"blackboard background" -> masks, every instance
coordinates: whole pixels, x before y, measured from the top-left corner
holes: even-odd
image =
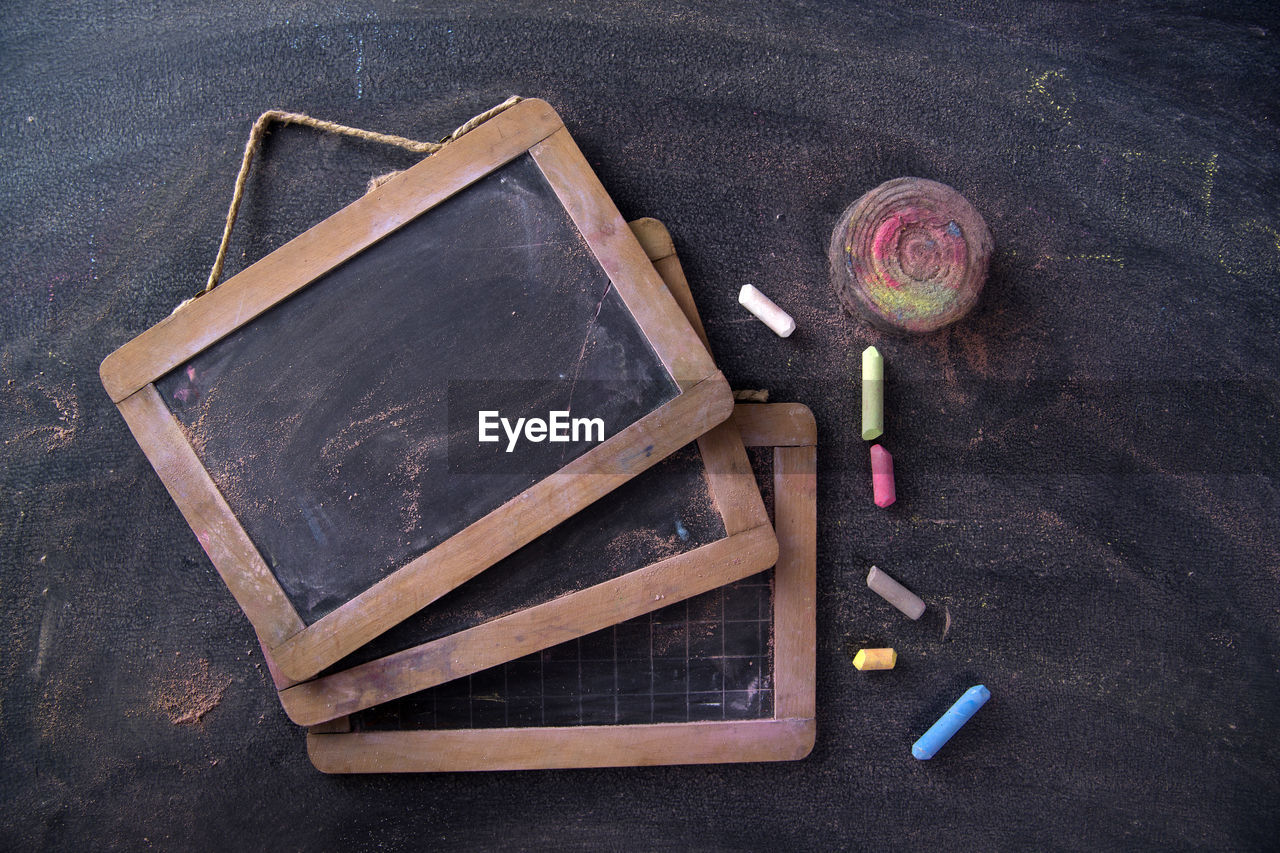
[[[0,539],[3,626],[0,844],[8,848],[259,849],[746,847],[1266,847],[1280,830],[1280,595],[1277,391],[1280,18],[1270,4],[935,3],[904,10],[898,3],[594,4],[97,4],[8,4],[0,15],[2,189]],[[818,747],[800,764],[381,778],[323,778],[275,699],[251,631],[99,387],[98,362],[204,284],[248,125],[273,106],[410,136],[434,138],[511,93],[547,98],[560,112],[626,217],[659,216],[674,232],[718,361],[732,383],[812,405],[820,430]],[[825,242],[841,210],[867,189],[901,174],[944,180],[987,217],[997,244],[992,279],[977,312],[952,331],[923,340],[888,339],[842,316],[826,280]],[[412,163],[411,155],[289,128],[270,135],[231,250],[233,269],[258,257],[357,196],[370,175]],[[865,445],[854,437],[857,353],[870,342],[885,352],[890,386],[886,444],[897,458],[899,503],[886,513],[870,504]],[[933,762],[911,760],[909,744],[965,688],[983,681],[994,698]],[[922,622],[910,624],[865,592],[863,576],[874,560],[934,605]],[[784,342],[742,313],[733,296],[750,281],[794,314],[800,330]],[[848,658],[865,644],[894,644],[902,661],[892,674],[858,674]],[[199,722],[172,722],[212,704]]]

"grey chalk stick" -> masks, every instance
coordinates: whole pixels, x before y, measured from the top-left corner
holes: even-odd
[[[909,618],[913,620],[919,619],[926,609],[924,601],[877,567],[872,565],[867,577],[867,586],[878,594]]]

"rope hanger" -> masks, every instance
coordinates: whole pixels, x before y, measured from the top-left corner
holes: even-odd
[[[254,157],[268,128],[272,123],[301,125],[322,131],[394,146],[416,153],[430,155],[522,100],[520,96],[512,96],[501,103],[473,117],[437,142],[418,141],[395,135],[379,133],[315,118],[305,114],[274,110],[265,111],[253,124],[243,154],[218,251],[205,288],[199,295],[210,292],[218,283],[221,277],[232,230],[236,221],[249,171]],[[388,176],[381,176],[370,183],[372,187],[383,182]]]

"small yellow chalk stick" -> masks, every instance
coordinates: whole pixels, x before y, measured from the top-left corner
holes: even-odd
[[[867,649],[858,650],[853,660],[853,664],[859,671],[872,670],[889,670],[895,667],[897,655],[893,648],[881,648]]]

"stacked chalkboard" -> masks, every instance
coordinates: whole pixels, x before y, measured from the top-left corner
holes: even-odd
[[[103,361],[102,381],[210,558],[257,631],[288,716],[309,727],[312,761],[328,772],[368,772],[786,759],[806,755],[813,740],[814,427],[804,406],[739,406],[711,358],[670,237],[654,219],[626,226],[552,108],[532,99],[498,114],[148,330]],[[553,411],[598,427],[554,441],[544,433],[482,441],[483,414],[547,419]],[[752,460],[745,445],[774,449]]]

